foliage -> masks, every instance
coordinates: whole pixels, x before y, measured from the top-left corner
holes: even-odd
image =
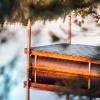
[[[21,21],[21,22],[25,23],[28,18],[30,18],[33,20],[31,21],[41,20],[45,20],[49,19],[49,20],[53,19],[57,19],[59,17],[63,17],[70,13],[70,12],[74,10],[75,11],[80,11],[80,8],[84,13],[85,9],[86,8],[92,6],[95,4],[97,5],[100,0],[2,0],[0,1],[1,3],[0,12],[1,18],[0,16],[1,21],[7,20],[11,22],[17,21]]]

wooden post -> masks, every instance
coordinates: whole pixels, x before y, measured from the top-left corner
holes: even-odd
[[[68,16],[68,44],[71,44],[71,16]]]
[[[26,100],[30,100],[30,84],[29,80],[30,76],[30,54],[31,40],[31,22],[32,21],[28,20],[28,39],[27,43],[28,41],[27,46],[27,51],[28,49],[27,54],[27,87],[26,90],[27,88],[26,95]]]

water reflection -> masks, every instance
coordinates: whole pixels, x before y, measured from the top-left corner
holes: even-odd
[[[21,24],[17,25],[18,24],[10,25],[12,24],[5,25],[4,23],[4,28],[3,32],[0,28],[0,87],[1,85],[0,92],[0,100],[24,100],[25,98],[25,90],[23,87],[23,81],[25,80],[26,74],[26,55],[24,55],[24,49],[27,45],[27,33],[26,26],[22,26]],[[67,20],[67,16],[64,23],[63,22],[60,18],[58,21],[47,22],[44,24],[40,22],[35,23],[33,27],[32,28],[32,46],[45,45],[54,43],[59,42],[67,42],[67,25],[68,27]],[[95,26],[94,22],[89,23],[89,25],[85,24],[87,23],[87,18],[85,21],[86,23],[82,25],[88,25],[86,26],[88,30],[87,32],[86,30],[86,35],[85,39],[84,36],[82,34],[81,27],[77,26],[74,22],[74,21],[76,18],[74,16],[72,22],[73,22],[72,33],[74,37],[73,38],[72,43],[76,43],[80,44],[81,43],[83,44],[100,45],[100,37],[98,33],[100,33],[100,32],[99,28]],[[32,98],[34,98],[36,100],[40,99],[42,100],[46,99],[39,95],[41,95],[44,93],[44,94],[47,99],[49,95],[52,99],[53,100],[55,99],[60,100],[60,99],[63,100],[65,99],[65,95],[63,98],[56,95],[55,94],[57,93],[53,93],[49,92],[46,94],[46,92],[35,92],[37,93],[39,93],[35,95],[39,97],[35,97],[34,95],[34,90],[33,88],[31,95],[32,93]],[[78,78],[77,81],[73,80],[71,80],[71,83],[67,83],[62,81],[63,84],[73,86],[73,88],[77,88],[76,84],[73,85],[74,81],[75,82],[77,83],[82,79]],[[81,97],[82,99],[83,100],[88,100],[87,97],[83,97],[72,95],[70,95],[70,99],[72,100],[77,99],[75,100],[80,100]],[[54,41],[53,42],[51,33],[48,32],[52,32],[53,35],[57,37],[57,41]],[[87,88],[87,79],[85,84],[84,81],[82,84],[81,81],[79,85],[81,88],[80,84],[85,85],[82,87]],[[40,33],[39,31],[36,35],[35,31],[38,30],[39,27]],[[92,29],[93,34],[89,31]],[[96,91],[95,87],[93,84],[94,90],[95,91]],[[59,27],[63,27],[64,30],[63,30]],[[94,25],[93,27],[91,24],[91,23]],[[90,22],[90,18],[89,16],[89,20]],[[93,20],[92,17],[91,20]],[[7,30],[4,29],[7,28]],[[96,36],[96,37],[94,36],[95,34]],[[89,38],[87,37],[90,36]],[[97,83],[99,82],[98,80]],[[96,33],[95,31],[96,29]],[[97,89],[99,89],[98,87]],[[96,41],[93,41],[94,40]]]

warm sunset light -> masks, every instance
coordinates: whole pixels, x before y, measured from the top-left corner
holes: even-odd
[[[100,100],[100,0],[0,0],[0,100]]]

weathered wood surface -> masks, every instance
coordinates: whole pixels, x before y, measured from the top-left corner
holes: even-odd
[[[75,90],[67,87],[54,85],[43,84],[39,83],[30,82],[30,87],[39,89],[44,90],[52,91],[61,92],[72,93],[76,94],[79,93],[81,95],[85,95],[90,96],[88,95],[90,92],[90,90],[86,89],[75,89]],[[25,80],[24,84],[25,88],[27,86],[27,82]]]
[[[93,46],[73,44],[70,45],[66,44],[62,43],[64,44],[59,44],[46,46],[36,47],[30,49],[31,53],[31,62],[30,73],[30,87],[53,91],[60,91],[65,93],[69,93],[81,95],[97,97],[100,97],[100,85],[99,87],[100,81],[100,47],[98,46]],[[91,67],[89,71],[89,63],[91,63]],[[27,49],[25,49],[25,53],[27,53]],[[27,84],[25,81],[25,86],[27,86]],[[88,85],[88,83],[90,85],[90,89]],[[37,59],[34,58],[37,57]],[[89,82],[90,79],[90,84]]]
[[[57,91],[58,89],[58,92],[70,93],[75,94],[89,96],[96,97],[100,97],[100,68],[100,64],[91,64],[91,70],[89,74],[89,66],[87,62],[71,61],[70,60],[58,59],[46,57],[39,57],[39,55],[36,62],[36,66],[34,66],[34,55],[33,57],[32,55],[31,77],[30,75],[31,81],[31,87],[36,88],[52,91]],[[36,81],[37,83],[35,85],[34,80],[35,75],[34,73],[36,70]],[[90,80],[90,89],[88,89],[88,80]]]
[[[35,47],[31,48],[31,55],[35,55],[48,57],[57,58],[71,60],[79,61],[84,62],[89,62],[93,63],[100,64],[100,46],[92,46],[86,45],[72,44],[68,45],[68,44],[63,43],[61,44],[57,44],[46,46]],[[25,53],[27,53],[27,49],[25,49]]]
[[[88,96],[96,97],[100,97],[100,78],[92,77],[86,77],[79,75],[72,74],[66,73],[66,75],[65,76],[60,73],[61,74],[54,72],[56,73],[52,72],[48,72],[40,70],[37,70],[36,73],[37,73],[36,76],[36,82],[33,80],[35,79],[34,76],[35,78],[34,72],[34,68],[32,71],[32,76],[30,76],[31,80],[30,81],[30,87],[35,88],[46,90],[59,92],[63,92],[65,94],[70,94],[68,93],[74,94]],[[90,79],[90,87],[88,90],[88,79]]]
[[[50,58],[46,57],[38,57],[36,63],[36,67],[34,67],[34,57],[32,60],[32,68],[35,70],[45,71],[46,74],[47,72],[47,74],[51,72],[52,74],[52,75],[56,76],[54,75],[58,76],[57,75],[60,77],[64,77],[62,78],[66,77],[66,76],[68,73],[71,74],[81,75],[85,77],[99,77],[100,79],[100,64],[91,64],[91,70],[89,73],[89,67],[88,63],[81,62],[77,61],[73,61],[61,59]]]
[[[91,87],[89,90],[87,84],[85,79],[81,80],[83,79],[79,79],[79,80],[75,78],[76,79],[70,80],[66,80],[66,82],[64,78],[64,80],[58,80],[58,82],[53,80],[52,82],[54,83],[51,83],[49,78],[37,77],[37,83],[30,81],[30,86],[31,88],[35,88],[43,90],[52,91],[59,92],[63,92],[65,94],[71,94],[80,95],[94,97],[100,97],[100,87],[98,82],[94,80],[91,79]],[[27,84],[27,83],[25,82],[24,84],[26,88]],[[100,80],[99,81],[100,83]]]

